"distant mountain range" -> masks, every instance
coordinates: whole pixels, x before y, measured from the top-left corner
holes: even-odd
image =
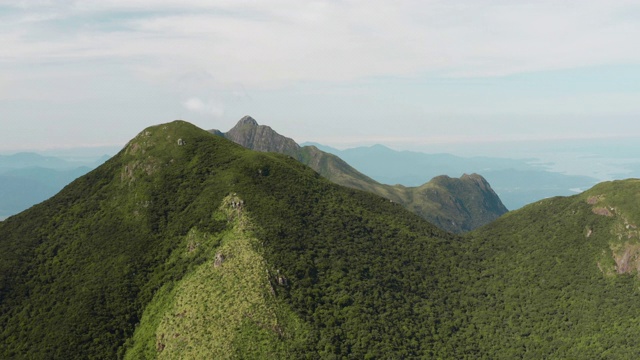
[[[106,158],[101,158],[95,161],[83,162],[68,161],[57,157],[40,155],[35,153],[22,152],[11,155],[0,155],[0,220],[20,212],[54,195],[70,182],[104,162]]]
[[[408,187],[400,185],[388,185],[377,182],[352,167],[339,157],[323,151],[314,146],[299,146],[294,140],[279,134],[268,126],[260,125],[252,118],[246,115],[232,129],[225,133],[218,130],[209,130],[214,134],[222,136],[249,149],[265,152],[275,152],[288,155],[317,171],[322,176],[338,184],[349,187],[374,193],[400,204],[443,229],[458,233],[468,231],[491,222],[506,212],[507,210],[486,180],[478,174],[464,175],[458,179],[445,176],[439,176],[428,182],[416,187]]]
[[[314,156],[316,164],[308,163],[312,167],[335,180],[339,172],[349,172],[348,176],[341,180],[341,184],[382,194],[390,191],[381,184],[399,184],[409,188],[422,186],[426,180],[442,175],[448,176],[454,179],[464,174],[481,174],[508,209],[515,209],[544,198],[577,193],[594,185],[598,179],[585,176],[568,175],[546,170],[545,164],[535,164],[532,159],[517,159],[482,157],[461,157],[448,154],[430,154],[407,151],[396,151],[381,145],[340,150],[316,143],[297,144],[291,138],[274,147],[266,142],[259,145],[266,150],[285,153],[305,163],[305,159]],[[109,156],[104,156],[98,160],[69,161],[57,156],[45,156],[34,153],[20,153],[12,155],[0,156],[0,220],[17,213],[53,195],[69,182],[107,160]],[[451,231],[459,231],[463,228],[472,228],[477,225],[447,226],[447,220],[430,219]],[[260,127],[260,133],[253,134],[258,139],[267,139],[272,132]],[[406,191],[400,191],[404,196],[396,196],[396,200],[405,204],[412,201],[407,199]],[[338,156],[339,160],[328,161],[326,152]],[[467,221],[464,216],[451,220],[457,224]],[[250,139],[236,138],[237,142],[251,143]],[[79,156],[77,152],[67,151],[68,155]],[[110,153],[117,150],[105,148],[101,150]],[[420,211],[422,205],[418,203],[416,211]],[[387,198],[394,196],[388,193]],[[302,151],[301,156],[295,154]],[[321,160],[328,163],[320,164]]]
[[[418,186],[425,180],[439,175],[458,176],[464,173],[478,172],[488,181],[508,209],[513,210],[544,198],[562,195],[571,195],[589,188],[598,183],[597,179],[585,176],[567,175],[546,170],[543,165],[532,163],[532,159],[518,159],[483,157],[461,157],[448,154],[430,154],[408,151],[396,151],[382,145],[378,145],[341,150],[315,143],[305,143],[304,145],[316,147],[321,150],[338,156],[360,171],[382,183],[391,184],[402,184],[406,186]]]
[[[288,155],[253,151],[180,120],[143,129],[112,159],[71,183],[55,196],[0,223],[0,359],[214,359],[225,358],[252,359],[635,359],[640,351],[640,304],[638,300],[640,281],[640,179],[602,183],[579,195],[541,200],[514,211],[481,228],[461,236],[445,232],[420,217],[375,194],[336,185]]]

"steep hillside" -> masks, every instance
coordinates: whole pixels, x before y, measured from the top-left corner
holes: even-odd
[[[638,355],[640,330],[640,179],[605,183],[574,197],[547,199],[517,210],[460,238],[440,230],[399,205],[369,193],[337,186],[287,155],[254,152],[179,120],[143,130],[116,157],[69,185],[52,198],[0,223],[0,359],[33,359],[278,358],[289,359],[359,358],[526,359],[632,359]],[[455,186],[464,187],[469,181],[486,188],[480,177],[468,175]],[[424,196],[437,196],[441,190],[427,187]],[[433,184],[446,187],[452,182],[440,177]]]
[[[460,228],[465,232],[485,225],[496,219],[496,214],[504,214],[506,209],[497,197],[488,182],[481,176],[477,174],[465,174],[459,178],[451,178],[444,175],[436,177],[424,185],[414,188],[406,188],[404,204],[410,210],[426,219],[432,217],[432,222],[446,229]],[[397,186],[398,192],[402,193],[403,187]]]
[[[247,148],[264,152],[274,152],[286,154],[311,167],[324,177],[337,184],[374,193],[400,204],[443,229],[457,233],[465,232],[487,224],[508,211],[490,186],[479,174],[465,175],[459,179],[447,177],[438,177],[418,187],[393,186],[379,183],[356,170],[337,156],[324,152],[313,146],[300,147],[295,141],[279,134],[268,126],[260,125],[251,117],[245,116],[230,130],[226,133],[211,129],[212,133],[223,136]]]
[[[280,135],[268,126],[259,126],[256,120],[248,116],[244,116],[230,131],[221,135],[234,142],[250,149],[263,152],[275,152],[285,154],[301,160],[299,157],[300,147],[294,140]]]
[[[469,287],[468,299],[473,299],[468,307],[473,310],[464,315],[469,323],[455,336],[461,347],[473,343],[478,352],[490,358],[571,359],[602,358],[619,359],[635,358],[640,350],[637,339],[640,335],[640,292],[639,288],[640,252],[640,180],[627,180],[600,184],[582,194],[570,197],[546,199],[510,213],[493,223],[470,234],[471,253],[475,254],[475,283]]]
[[[336,186],[303,165],[283,155],[250,151],[181,121],[145,129],[118,154],[103,165],[68,185],[56,196],[0,223],[0,358],[52,359],[123,358],[383,358],[448,357],[457,351],[444,343],[456,326],[452,313],[461,290],[456,279],[459,241],[397,205],[368,193]]]
[[[268,126],[258,125],[257,120],[245,115],[231,130],[225,133],[214,130],[209,131],[224,137],[246,148],[262,152],[274,152],[288,155],[317,171],[321,176],[341,185],[376,193],[383,191],[383,185],[376,182],[353,168],[337,156],[321,151],[313,146],[300,147],[294,140],[279,134]]]

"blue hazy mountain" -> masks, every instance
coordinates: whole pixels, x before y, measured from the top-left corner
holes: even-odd
[[[20,212],[51,197],[72,181],[105,162],[108,156],[88,158],[84,161],[70,161],[59,157],[43,155],[31,152],[21,152],[16,154],[6,155],[0,155],[0,220]]]
[[[75,167],[73,163],[57,157],[50,156],[46,156],[31,152],[21,152],[9,155],[0,155],[0,169],[14,169],[30,167],[38,167],[56,169],[70,168]]]
[[[407,186],[417,186],[426,180],[442,174],[455,177],[465,173],[478,173],[486,179],[508,209],[512,210],[517,209],[527,204],[544,198],[561,195],[570,195],[593,186],[598,180],[589,176],[568,175],[547,170],[543,164],[531,164],[536,159],[516,159],[485,157],[463,157],[445,153],[433,154],[410,151],[397,151],[382,145],[377,145],[341,150],[315,143],[306,143],[302,145],[313,145],[324,151],[339,156],[359,171],[381,183],[390,184],[401,184]]]

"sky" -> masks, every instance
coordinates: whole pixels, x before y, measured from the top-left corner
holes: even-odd
[[[300,142],[313,141],[340,148],[379,143],[398,149],[480,152],[483,148],[507,156],[522,144],[581,140],[612,144],[621,139],[628,142],[640,136],[640,1],[612,0],[551,1],[487,0],[362,1],[126,0],[78,1],[0,0],[0,152],[123,145],[146,127],[180,118],[206,129],[228,130],[245,114]]]

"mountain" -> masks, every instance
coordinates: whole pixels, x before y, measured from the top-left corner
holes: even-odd
[[[300,156],[300,146],[292,139],[282,136],[267,126],[260,126],[257,121],[249,116],[245,116],[229,131],[223,135],[230,140],[243,146],[250,149],[263,152],[274,152],[286,154],[298,159],[303,160]]]
[[[80,162],[76,161],[68,161],[64,159],[52,156],[45,156],[34,153],[23,152],[11,155],[0,155],[0,219],[16,214],[54,195],[73,180],[103,163],[106,159],[102,158],[95,161]]]
[[[483,177],[477,174],[464,174],[459,178],[453,178],[443,175],[433,178],[430,182],[415,188],[404,188],[406,192],[406,207],[426,219],[447,230],[458,229],[466,231],[481,227],[495,220],[501,214],[507,213],[506,209],[489,184]],[[395,186],[400,192],[404,189],[400,186]]]
[[[465,316],[467,323],[457,334],[460,346],[475,344],[477,352],[489,358],[573,359],[602,358],[620,359],[635,358],[640,350],[637,339],[640,334],[639,272],[640,268],[640,206],[640,180],[630,180],[602,183],[581,194],[569,197],[557,197],[540,201],[508,214],[494,222],[470,234],[468,239],[469,251],[475,255],[471,278],[475,279],[468,288],[467,299],[473,299]]]
[[[24,210],[46,198],[53,196],[57,192],[54,188],[38,181],[26,178],[0,175],[0,216],[4,218]]]
[[[7,217],[18,213],[52,196],[73,180],[89,171],[89,167],[81,167],[70,169],[62,169],[58,170],[54,169],[37,167],[31,167],[29,168],[19,168],[6,170],[0,174],[0,217]]]
[[[30,167],[55,168],[55,169],[72,168],[77,166],[72,163],[56,157],[50,156],[45,156],[30,152],[22,152],[10,155],[0,155],[0,169],[12,169]]]
[[[335,185],[293,159],[280,154],[254,152],[181,121],[146,128],[105,164],[72,182],[54,197],[0,223],[0,358],[58,359],[93,358],[328,358],[348,356],[359,358],[406,358],[448,353],[439,340],[451,336],[452,305],[456,303],[453,261],[460,240],[390,202],[372,194]]]
[[[640,290],[640,179],[602,183],[579,195],[546,199],[521,208],[461,237],[443,231],[395,203],[366,192],[338,186],[286,155],[252,151],[182,121],[146,128],[105,164],[72,182],[52,198],[0,223],[0,359],[41,359],[272,358],[283,359],[362,358],[521,359],[633,359],[640,350]]]
[[[462,157],[449,154],[432,154],[410,151],[397,151],[381,145],[377,145],[340,150],[315,143],[306,143],[340,157],[360,171],[370,176],[378,182],[411,186],[418,186],[426,179],[443,174],[450,176],[458,176],[463,173],[478,172],[488,181],[508,209],[513,210],[541,199],[561,195],[572,195],[596,184],[599,180],[587,176],[569,175],[547,170],[543,164],[532,163],[533,159],[516,159],[485,157]]]
[[[223,136],[247,148],[258,151],[283,153],[292,157],[315,170],[324,177],[340,185],[371,192],[398,203],[445,230],[457,233],[468,231],[493,221],[507,211],[500,199],[491,188],[488,182],[478,174],[465,175],[460,178],[438,177],[429,182],[417,187],[381,184],[356,170],[339,157],[320,150],[314,146],[300,146],[293,140],[279,134],[268,126],[259,125],[255,119],[245,115],[232,129],[225,133],[215,130],[209,132]]]

